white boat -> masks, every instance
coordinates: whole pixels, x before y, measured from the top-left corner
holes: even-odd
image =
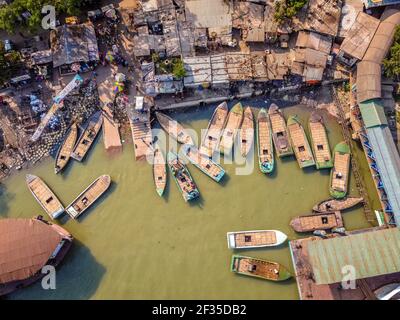
[[[287,240],[287,236],[283,232],[276,230],[254,230],[250,231],[227,232],[228,249],[239,249],[252,248],[269,247],[278,246],[282,244]]]

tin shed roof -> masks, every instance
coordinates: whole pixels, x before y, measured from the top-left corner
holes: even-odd
[[[366,128],[369,128],[382,125],[388,125],[387,121],[382,104],[376,99],[372,99],[374,100],[369,100],[359,104],[360,109],[364,123]]]

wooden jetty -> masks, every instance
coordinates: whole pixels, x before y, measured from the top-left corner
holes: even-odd
[[[288,279],[292,277],[289,271],[285,267],[278,263],[255,258],[238,255],[233,255],[231,262],[231,271],[239,274],[273,281],[283,281]]]
[[[221,140],[219,145],[220,153],[223,154],[230,154],[232,150],[235,140],[237,134],[241,126],[243,118],[243,108],[240,102],[233,106],[233,107],[229,112],[225,128],[222,133]]]
[[[271,124],[274,146],[275,144],[275,149],[279,157],[283,157],[293,155],[293,151],[289,139],[289,134],[287,128],[285,119],[282,112],[276,104],[271,104],[268,112]]]
[[[309,128],[311,143],[315,158],[316,166],[317,169],[324,169],[333,167],[333,160],[331,152],[328,138],[324,122],[322,116],[315,112],[313,112],[309,120]]]
[[[193,139],[192,138],[187,132],[183,126],[180,123],[166,115],[160,112],[156,112],[156,116],[158,121],[163,129],[172,137],[177,141],[182,144],[194,145]]]
[[[95,201],[101,197],[107,190],[111,184],[111,177],[108,175],[102,175],[93,182],[67,207],[65,211],[69,214],[71,218],[76,219],[91,206],[95,203]]]
[[[266,111],[263,107],[258,113],[257,122],[257,146],[258,151],[259,167],[262,173],[271,173],[274,169],[274,153],[271,127],[269,119]]]
[[[163,154],[161,149],[156,145],[155,147],[153,159],[153,176],[156,188],[156,190],[159,196],[162,196],[166,187],[167,179],[166,162]]]
[[[185,201],[190,201],[195,199],[199,197],[200,195],[199,191],[188,169],[179,158],[178,155],[172,152],[169,152],[167,158],[169,167],[173,178]]]
[[[188,159],[188,160],[205,174],[217,182],[219,182],[225,174],[225,170],[218,164],[209,158],[203,155],[198,151],[197,147],[188,145],[184,145],[182,149],[183,149],[184,154]]]
[[[82,161],[86,155],[88,151],[94,142],[96,137],[101,129],[102,123],[102,115],[100,110],[91,116],[88,120],[82,133],[77,142],[71,155],[72,158],[78,161]]]
[[[203,138],[200,148],[200,152],[206,156],[211,157],[218,147],[221,135],[225,125],[228,113],[228,107],[226,102],[222,102],[221,104],[217,106],[210,120],[207,128],[206,133]]]
[[[75,145],[78,135],[78,128],[76,124],[77,123],[73,123],[70,128],[65,137],[58,151],[56,156],[55,167],[55,173],[57,174],[63,170],[69,161]]]
[[[56,219],[64,212],[64,208],[62,204],[58,198],[50,188],[46,184],[42,179],[36,176],[31,174],[26,174],[26,182],[29,189],[34,197],[51,219]]]
[[[242,126],[240,132],[240,139],[241,153],[242,157],[246,157],[250,150],[254,140],[254,119],[252,111],[250,107],[249,106],[244,109]]]
[[[228,249],[238,249],[267,247],[278,246],[282,244],[287,240],[287,236],[283,232],[276,230],[254,230],[250,231],[227,232]]]
[[[105,105],[103,108],[103,137],[104,145],[106,150],[110,150],[121,151],[122,149],[122,144],[118,126],[115,122],[112,112],[109,106]]]
[[[343,198],[346,196],[348,189],[348,185],[350,169],[350,156],[351,158],[350,148],[346,142],[340,142],[335,146],[334,151],[334,166],[331,171],[331,177],[330,192],[331,196],[337,199]]]
[[[339,199],[330,199],[322,201],[313,207],[313,211],[323,213],[337,211],[341,211],[349,209],[353,207],[362,202],[363,202],[363,198],[361,197],[345,197],[347,198]]]
[[[343,227],[343,222],[341,214],[338,210],[337,212],[333,212],[316,214],[301,216],[295,218],[291,220],[290,225],[296,232],[312,232],[316,230],[328,230],[339,227]]]
[[[313,154],[304,129],[297,116],[297,115],[289,117],[287,124],[292,145],[296,158],[300,168],[310,167],[315,165]]]

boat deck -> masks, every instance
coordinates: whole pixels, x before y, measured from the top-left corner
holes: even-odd
[[[105,149],[108,150],[114,149],[119,150],[123,149],[122,148],[121,138],[117,124],[114,121],[113,116],[110,109],[106,104],[103,108],[104,113],[103,118],[103,127],[104,137],[103,135]]]
[[[85,130],[81,135],[74,149],[73,153],[71,157],[79,161],[83,159],[89,150],[97,136],[97,135],[101,128],[102,124],[102,115],[99,113],[98,115],[94,114],[93,116],[88,119],[89,122]]]
[[[254,259],[241,258],[240,260],[238,259],[235,260],[236,268],[239,273],[247,274],[261,277],[266,278],[272,280],[279,280],[279,267],[276,263],[271,263]]]
[[[342,217],[340,212],[333,212],[331,213],[321,214],[317,214],[306,216],[301,216],[297,217],[292,220],[291,225],[295,231],[300,232],[308,232],[318,230],[326,230],[331,229],[337,227],[343,227],[343,222]]]
[[[274,114],[270,114],[270,117],[271,125],[273,133],[277,134],[280,133],[285,133],[286,131],[286,125],[285,121],[282,116],[278,113],[272,113]]]
[[[297,159],[300,164],[300,165],[304,163],[309,161],[313,161],[313,157],[312,152],[309,147],[309,145],[303,128],[300,124],[296,123],[292,123],[288,127],[290,134],[290,135],[296,155]]]
[[[259,153],[260,161],[263,162],[271,162],[272,158],[272,149],[271,130],[268,122],[268,118],[266,116],[265,118],[259,119],[258,122],[258,133]]]
[[[332,176],[332,188],[335,190],[344,192],[347,191],[347,184],[349,172],[350,158],[350,154],[344,154],[337,152],[335,152],[334,161],[334,166]]]
[[[164,157],[162,153],[159,149],[156,149],[154,153],[154,158],[153,169],[154,179],[157,191],[161,196],[163,194],[166,184],[167,175],[166,172],[166,163]]]
[[[216,179],[221,176],[221,171],[223,171],[222,168],[215,163],[209,159],[201,155],[197,150],[193,152],[193,148],[188,148],[185,153],[185,154],[189,159],[193,163],[198,166],[201,170],[208,174],[208,175],[214,179]]]
[[[69,131],[68,130],[67,135],[60,148],[56,158],[56,163],[55,168],[57,174],[60,171],[66,166],[69,161],[75,145],[78,135],[78,129],[76,124],[74,123],[71,127]]]
[[[243,118],[242,126],[240,132],[241,154],[242,156],[246,156],[249,152],[254,139],[254,121],[253,114],[250,107],[246,107],[244,111]]]
[[[326,163],[332,160],[331,152],[329,148],[329,144],[326,133],[325,128],[323,124],[319,122],[310,122],[310,131],[312,136],[312,140],[315,158],[317,163]]]
[[[212,118],[210,121],[208,129],[201,145],[200,152],[208,156],[212,156],[212,153],[217,149],[223,128],[224,129],[228,112],[227,106],[223,107],[218,106],[214,113]]]
[[[236,247],[257,246],[268,245],[272,245],[276,243],[277,243],[276,233],[272,231],[265,231],[263,232],[256,232],[238,233],[234,234],[235,242]]]
[[[230,152],[235,141],[235,138],[241,125],[243,117],[243,112],[242,108],[238,109],[235,105],[229,113],[225,128],[223,131],[221,138],[220,144],[220,148],[221,152],[229,153]]]

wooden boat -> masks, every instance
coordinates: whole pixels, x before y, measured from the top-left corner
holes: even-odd
[[[249,152],[254,140],[254,119],[252,111],[250,107],[246,107],[244,110],[242,126],[240,132],[240,139],[241,153],[242,157],[246,157]]]
[[[257,139],[258,151],[259,167],[262,173],[269,173],[273,171],[274,167],[274,153],[272,137],[272,133],[269,119],[266,111],[263,107],[258,113],[257,122]]]
[[[229,112],[225,128],[223,131],[219,147],[221,154],[230,154],[232,150],[235,140],[237,134],[241,126],[243,118],[243,108],[240,102],[233,106],[233,107]]]
[[[314,206],[313,209],[314,211],[323,213],[327,212],[338,211],[343,211],[347,209],[351,208],[355,206],[363,201],[363,197],[346,197],[348,198],[340,199],[330,199],[322,201]]]
[[[168,164],[172,175],[185,201],[190,201],[198,198],[200,194],[198,189],[188,169],[179,158],[178,155],[172,152],[168,152]]]
[[[154,151],[153,160],[153,175],[157,193],[161,196],[163,195],[166,185],[167,181],[166,162],[163,154],[161,150],[158,146],[154,146],[156,147]]]
[[[255,258],[238,255],[233,255],[231,262],[231,271],[239,274],[273,281],[283,281],[288,279],[292,277],[289,271],[285,267],[278,263]]]
[[[296,115],[289,117],[287,124],[292,145],[298,163],[301,169],[302,168],[310,167],[315,165],[313,154],[304,129]]]
[[[88,151],[92,145],[101,128],[103,122],[102,119],[102,114],[100,110],[91,116],[86,123],[85,128],[78,140],[71,155],[72,158],[78,161],[82,161],[86,155]]]
[[[64,140],[58,151],[56,158],[55,167],[55,173],[57,174],[63,170],[69,161],[77,139],[78,133],[78,128],[77,126],[74,122],[66,135]]]
[[[42,179],[36,176],[31,174],[26,174],[26,182],[29,189],[34,197],[51,219],[56,219],[64,212],[64,208],[62,204],[58,198]]]
[[[323,120],[322,116],[315,112],[313,112],[309,120],[309,129],[311,141],[311,145],[314,153],[316,166],[317,169],[324,169],[333,167],[333,161],[332,157],[328,138],[325,126]]]
[[[275,147],[275,149],[279,157],[283,157],[293,155],[293,151],[289,140],[289,136],[288,131],[286,126],[286,122],[282,112],[276,104],[271,104],[268,112],[270,120],[272,130],[273,140]]]
[[[208,157],[212,157],[213,154],[218,147],[221,135],[225,125],[228,113],[228,107],[225,101],[217,106],[210,120],[207,128],[206,133],[203,138],[200,148],[200,152]]]
[[[194,145],[193,139],[192,138],[187,132],[184,127],[175,120],[164,114],[159,112],[156,112],[156,116],[158,121],[163,129],[171,136],[180,143],[183,144]]]
[[[209,158],[203,155],[198,151],[197,147],[188,145],[184,145],[182,149],[183,149],[184,154],[188,160],[205,174],[217,182],[221,180],[225,173],[225,171],[220,165],[213,161]]]
[[[341,142],[335,146],[334,151],[334,166],[331,171],[331,176],[330,193],[332,197],[338,199],[343,198],[346,196],[348,189],[348,185],[350,169],[350,159],[351,155],[350,148],[345,142]]]
[[[227,232],[228,249],[237,249],[254,248],[267,247],[278,246],[282,244],[287,240],[287,236],[283,232],[276,230],[252,230],[254,231],[249,231]]]
[[[93,205],[93,203],[103,195],[111,185],[111,177],[108,175],[103,175],[99,177],[86,188],[66,209],[66,211],[70,216],[71,218],[76,219],[91,206]]]
[[[311,232],[317,230],[327,230],[339,227],[343,227],[343,222],[341,214],[338,210],[337,212],[333,212],[316,214],[301,216],[295,218],[291,220],[290,225],[296,232]]]

